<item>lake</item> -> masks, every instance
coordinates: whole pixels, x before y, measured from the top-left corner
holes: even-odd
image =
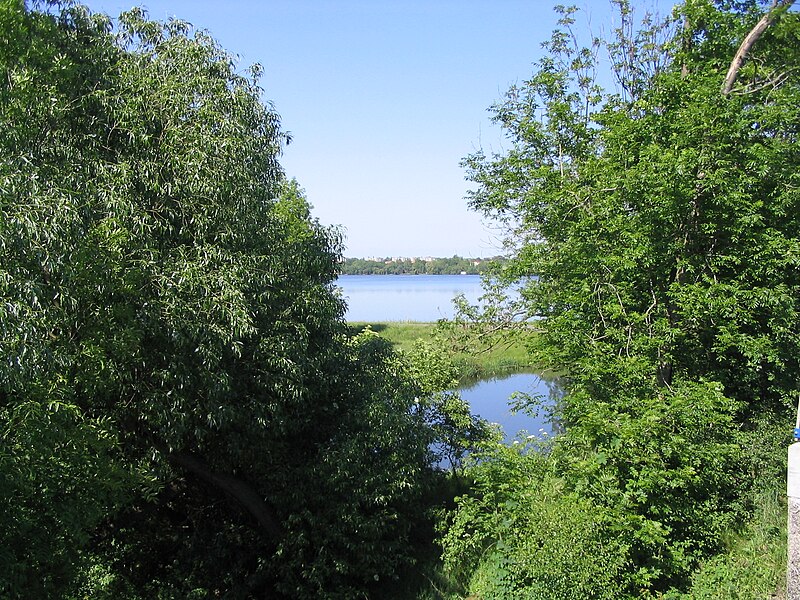
[[[452,299],[459,294],[463,294],[471,304],[476,304],[482,292],[480,275],[341,275],[337,282],[348,305],[347,320],[353,322],[413,321],[431,322],[443,318],[451,318],[454,314]],[[469,403],[473,413],[501,426],[509,443],[521,429],[533,435],[552,434],[552,427],[544,414],[533,416],[523,413],[512,414],[509,404],[510,397],[517,391],[537,397],[550,398],[555,392],[555,381],[544,379],[535,373],[518,373],[503,377],[481,381],[473,386],[460,390],[463,398]]]
[[[478,415],[490,422],[499,424],[505,435],[505,442],[510,443],[522,431],[540,438],[554,434],[554,428],[545,409],[540,409],[532,415],[522,411],[514,413],[509,402],[513,395],[521,393],[539,399],[544,407],[552,406],[561,393],[556,378],[543,376],[533,373],[517,373],[502,377],[479,381],[475,385],[460,390],[462,398],[468,402],[473,413]]]
[[[354,322],[411,321],[434,322],[442,318],[450,318],[454,317],[453,298],[459,294],[463,294],[471,304],[476,304],[482,293],[480,276],[476,275],[343,275],[338,278],[337,282],[348,305],[346,320]]]

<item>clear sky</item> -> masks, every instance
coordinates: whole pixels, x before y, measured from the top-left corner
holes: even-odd
[[[281,160],[286,172],[304,186],[317,218],[324,224],[342,226],[346,239],[346,256],[490,256],[500,253],[496,236],[468,206],[464,198],[469,185],[458,162],[481,147],[488,153],[504,149],[500,131],[489,122],[487,109],[512,84],[530,77],[533,63],[542,56],[541,42],[549,38],[557,19],[549,0],[99,0],[89,0],[85,2],[92,10],[114,16],[136,4],[146,7],[151,18],[161,20],[175,16],[211,33],[228,50],[239,55],[242,70],[256,61],[264,67],[262,85],[293,139]],[[574,3],[586,11],[578,22],[597,35],[612,25],[610,0],[578,0]],[[666,0],[633,0],[637,8],[669,10],[672,3]]]

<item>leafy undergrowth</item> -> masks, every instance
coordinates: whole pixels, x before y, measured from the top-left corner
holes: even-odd
[[[776,490],[765,491],[757,498],[755,512],[752,520],[741,534],[731,536],[727,544],[729,550],[706,561],[693,576],[691,589],[687,593],[664,596],[672,600],[688,600],[785,599],[785,585],[787,540],[786,521],[787,509],[784,495]]]

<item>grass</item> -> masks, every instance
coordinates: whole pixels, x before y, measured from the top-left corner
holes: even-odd
[[[732,535],[727,544],[727,551],[708,560],[694,575],[691,588],[685,595],[679,594],[667,597],[684,600],[785,599],[786,556],[787,550],[787,509],[784,489],[765,490],[756,498],[754,515],[751,521],[742,532]]]
[[[454,362],[458,367],[462,384],[507,374],[531,370],[536,367],[531,363],[527,350],[521,342],[517,341],[507,345],[500,345],[486,351],[474,354],[461,351],[454,351]],[[409,351],[418,340],[429,341],[438,341],[444,344],[451,344],[448,334],[434,322],[353,322],[349,325],[357,331],[362,331],[368,327],[395,346],[399,351]]]
[[[415,322],[407,321],[405,322],[351,322],[350,326],[359,331],[369,328],[394,345],[396,349],[406,351],[411,349],[416,341],[421,340],[429,341],[434,339],[435,332],[438,324],[429,322]]]

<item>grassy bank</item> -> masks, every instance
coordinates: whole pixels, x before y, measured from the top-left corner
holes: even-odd
[[[477,354],[454,352],[454,360],[459,368],[461,382],[468,382],[501,375],[529,370],[534,368],[522,343],[516,342],[509,345],[502,345]],[[418,340],[431,341],[437,340],[444,344],[450,344],[446,334],[434,322],[353,322],[349,325],[359,332],[368,327],[395,346],[399,350],[409,350]]]

